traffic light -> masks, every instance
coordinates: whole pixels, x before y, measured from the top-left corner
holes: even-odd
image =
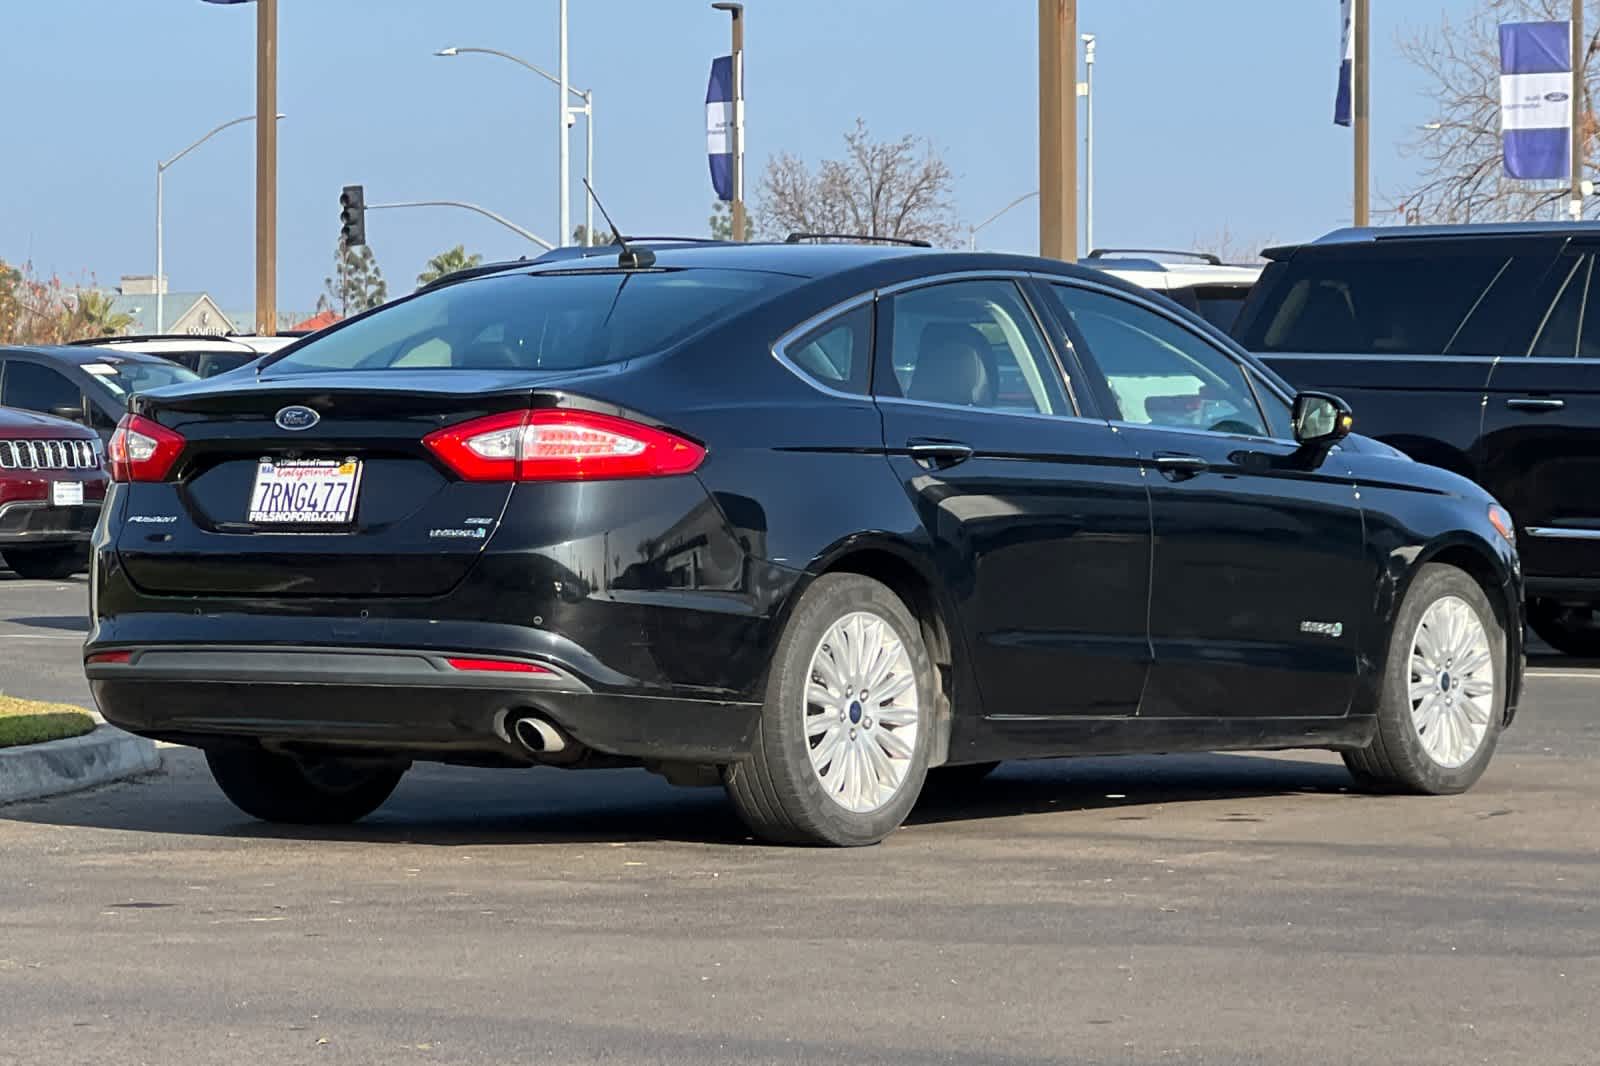
[[[347,248],[366,244],[364,190],[362,185],[350,185],[343,188],[340,198],[341,241]]]

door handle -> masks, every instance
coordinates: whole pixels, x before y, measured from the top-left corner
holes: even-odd
[[[1552,397],[1536,397],[1529,396],[1508,398],[1505,402],[1505,406],[1510,409],[1522,411],[1537,412],[1557,411],[1563,409],[1565,405],[1564,400]]]
[[[1209,469],[1209,463],[1200,456],[1183,453],[1156,453],[1153,458],[1159,471],[1171,480],[1184,480],[1195,476]]]
[[[908,453],[912,459],[924,467],[932,469],[950,467],[971,458],[974,453],[973,448],[960,442],[951,441],[911,440],[907,446]]]

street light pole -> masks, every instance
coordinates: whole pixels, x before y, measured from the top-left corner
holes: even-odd
[[[468,202],[452,200],[418,201],[382,203],[371,203],[364,205],[367,211],[386,209],[432,207],[453,207],[472,211],[489,218],[548,251],[556,246],[529,230],[490,210],[479,205]]]
[[[1086,101],[1085,172],[1085,252],[1094,249],[1094,110],[1093,95],[1094,68],[1096,53],[1096,35],[1086,33],[1081,36],[1085,46],[1086,86],[1085,97]]]
[[[256,120],[257,116],[251,113],[228,121],[213,128],[170,158],[157,164],[156,197],[156,288],[157,303],[156,332],[161,332],[164,327],[164,298],[165,292],[164,269],[164,174],[167,169],[217,134],[233,126]],[[280,120],[285,116],[278,114],[276,118]]]
[[[558,101],[559,159],[559,214],[558,243],[563,246],[571,239],[570,222],[570,129],[571,117],[567,98],[569,89],[568,62],[568,0],[559,0],[559,97]]]
[[[1020,204],[1034,197],[1039,196],[1039,191],[1035,190],[1017,197],[1002,208],[978,224],[969,228],[969,250],[977,251],[976,238],[977,233]]]
[[[594,181],[593,162],[594,137],[593,132],[593,90],[580,90],[568,84],[560,97],[564,100],[570,97],[577,97],[583,101],[583,107],[565,107],[561,118],[562,142],[566,141],[566,125],[573,114],[585,114],[587,139],[586,154],[586,175],[592,187]],[[471,53],[495,56],[515,63],[559,87],[563,86],[561,78],[517,56],[493,48],[463,47],[448,47],[434,52],[437,57],[452,57]],[[593,234],[593,199],[586,196],[585,232]]]
[[[1353,53],[1352,74],[1352,129],[1354,140],[1354,175],[1353,224],[1359,228],[1369,225],[1370,182],[1369,173],[1370,141],[1369,0],[1354,0],[1352,14]]]
[[[585,168],[586,194],[584,198],[585,206],[585,246],[594,245],[593,219],[594,197],[586,192],[594,187],[594,145],[593,94],[592,90],[584,90],[582,94],[586,119],[586,153]]]
[[[733,105],[732,127],[730,133],[733,197],[731,203],[731,233],[733,241],[745,241],[747,236],[747,224],[744,191],[744,44],[743,3],[720,1],[712,4],[713,9],[729,12],[731,19],[731,53]]]

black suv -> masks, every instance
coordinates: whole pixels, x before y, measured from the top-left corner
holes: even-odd
[[[1600,264],[1600,223],[1343,229],[1304,246],[1269,249],[1270,263],[1235,326],[1235,337],[1298,387],[1333,389],[1352,404],[1361,430],[1420,460],[1470,477],[1495,495],[1515,517],[1526,578],[1529,620],[1536,633],[1556,649],[1573,655],[1600,656]]]

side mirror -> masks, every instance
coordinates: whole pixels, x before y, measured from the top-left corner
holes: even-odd
[[[1297,394],[1292,409],[1292,425],[1295,438],[1302,446],[1326,451],[1350,434],[1354,423],[1353,411],[1346,402],[1332,394],[1308,391]]]
[[[48,413],[57,417],[84,424],[85,420],[83,405],[79,405],[63,405],[51,408]]]

